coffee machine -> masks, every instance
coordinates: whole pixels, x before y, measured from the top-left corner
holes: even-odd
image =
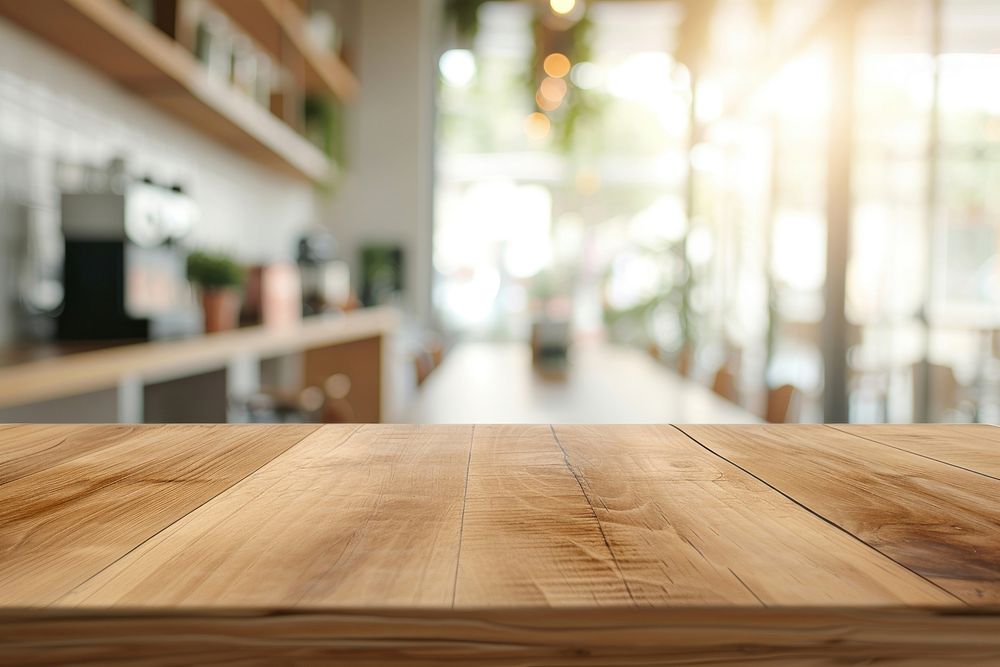
[[[198,320],[185,274],[186,252],[176,242],[190,231],[199,214],[193,200],[178,187],[164,187],[146,180],[123,183],[120,187],[100,192],[63,193],[61,201],[62,229],[65,240],[64,276],[64,302],[57,321],[57,338],[61,340],[93,340],[156,339],[182,336],[198,332]]]
[[[351,308],[352,297],[350,281],[350,270],[346,262],[338,257],[337,242],[328,230],[317,226],[306,231],[299,239],[297,261],[301,278],[302,308],[303,315],[308,316],[331,312],[337,312]]]

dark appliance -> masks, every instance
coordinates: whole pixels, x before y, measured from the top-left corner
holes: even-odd
[[[127,184],[122,193],[63,193],[62,198],[62,227],[65,240],[64,281],[64,303],[57,322],[57,337],[61,340],[108,340],[169,338],[198,332],[198,320],[185,274],[186,253],[175,241],[188,232],[195,221],[197,211],[191,199],[177,188],[164,188],[145,181]]]

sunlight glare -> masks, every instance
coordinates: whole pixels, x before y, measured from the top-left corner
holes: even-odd
[[[451,49],[443,53],[439,61],[439,69],[443,78],[448,85],[459,88],[463,88],[469,85],[475,77],[477,69],[475,58],[471,51],[463,49]]]
[[[524,122],[524,130],[529,139],[536,140],[544,139],[549,133],[551,126],[549,119],[545,114],[539,112],[535,112],[528,115]]]
[[[563,78],[570,73],[572,65],[568,57],[561,53],[556,52],[551,54],[546,57],[543,63],[543,69],[548,76],[559,79]]]
[[[576,7],[576,0],[549,0],[550,7],[555,14],[564,15],[571,13]]]

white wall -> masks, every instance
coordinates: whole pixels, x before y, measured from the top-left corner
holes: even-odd
[[[301,227],[316,220],[316,202],[311,185],[257,165],[164,114],[95,72],[12,24],[0,18],[0,250],[0,342],[12,336],[12,253],[17,244],[9,240],[27,210],[36,224],[58,227],[58,191],[56,170],[57,162],[102,164],[115,155],[126,156],[130,170],[163,182],[184,184],[202,210],[202,222],[192,239],[195,244],[229,251],[246,262],[292,257],[296,233]]]
[[[406,309],[420,322],[430,321],[432,214],[432,198],[434,163],[434,101],[436,66],[436,33],[441,20],[440,0],[357,0],[346,9],[340,1],[341,16],[352,23],[346,29],[354,34],[354,65],[361,81],[361,98],[349,111],[347,127],[348,164],[346,174],[333,196],[326,201],[324,217],[340,242],[343,255],[351,261],[358,277],[357,257],[360,246],[372,242],[394,243],[403,246],[406,275]]]

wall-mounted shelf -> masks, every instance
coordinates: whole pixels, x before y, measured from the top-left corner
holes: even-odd
[[[285,61],[290,55],[302,60],[306,87],[311,91],[332,94],[346,103],[357,98],[360,86],[355,76],[340,58],[314,43],[307,31],[305,15],[293,0],[214,0],[214,3],[275,58]]]
[[[315,181],[327,181],[333,173],[334,165],[325,154],[283,122],[244,94],[224,83],[211,78],[191,53],[116,0],[0,0],[0,14],[92,66],[126,88],[207,135],[260,163]],[[254,4],[259,0],[247,0],[247,4]]]

